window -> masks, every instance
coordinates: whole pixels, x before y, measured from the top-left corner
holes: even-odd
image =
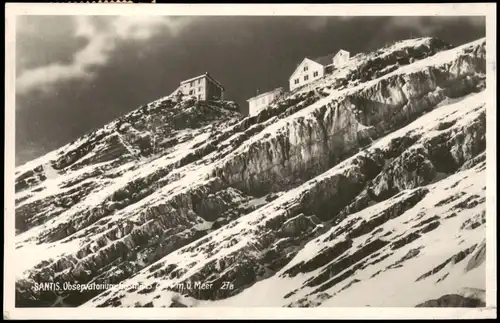
[[[201,87],[198,87],[198,92],[201,92],[202,91]]]
[[[194,81],[190,82],[190,87],[193,87],[194,85]]]
[[[194,94],[194,90],[190,90],[189,93],[189,95],[193,95]]]
[[[317,77],[319,75],[318,71],[316,71],[313,73],[313,77]]]
[[[294,80],[294,84],[298,84],[299,83],[299,79],[298,78]]]
[[[304,81],[307,81],[309,78],[309,76],[307,75],[304,76]]]
[[[307,71],[308,70],[308,66],[304,66],[304,71]]]
[[[199,79],[198,82],[198,84],[201,84],[201,79]]]

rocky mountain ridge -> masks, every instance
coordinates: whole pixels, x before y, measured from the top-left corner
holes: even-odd
[[[464,290],[484,291],[485,216],[486,98],[484,94],[486,66],[484,38],[456,48],[432,37],[399,42],[373,53],[355,56],[347,66],[312,84],[291,93],[251,118],[238,115],[233,103],[181,101],[168,97],[152,102],[58,150],[16,169],[16,252],[24,262],[17,264],[16,299],[17,306],[205,306],[432,306],[445,303],[484,304],[484,300],[465,301]],[[103,291],[44,291],[33,287],[40,282],[95,284],[122,284],[120,288]],[[400,291],[383,286],[397,278]],[[366,291],[379,290],[382,285],[386,294],[374,296]]]

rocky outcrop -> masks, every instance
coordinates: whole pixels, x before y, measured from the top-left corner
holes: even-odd
[[[196,283],[211,284],[211,288],[182,290],[183,294],[199,300],[220,300],[252,290],[251,286],[260,280],[287,279],[301,273],[316,273],[284,299],[293,306],[303,306],[307,303],[321,303],[329,299],[324,293],[334,289],[350,290],[362,282],[350,283],[354,275],[361,275],[375,267],[382,267],[379,273],[373,273],[374,277],[386,272],[404,268],[404,264],[418,258],[423,247],[419,246],[426,237],[447,225],[445,216],[456,210],[460,209],[462,219],[471,217],[468,204],[475,210],[480,210],[485,204],[475,192],[467,193],[451,205],[435,198],[452,196],[462,189],[454,183],[457,179],[472,177],[474,190],[480,190],[484,183],[481,173],[480,164],[465,174],[459,173],[441,180],[436,184],[429,182],[414,188],[411,182],[396,195],[354,214],[347,214],[340,222],[336,217],[341,206],[358,197],[369,183],[369,179],[382,175],[391,168],[384,168],[382,155],[396,153],[390,148],[402,146],[393,144],[410,135],[418,135],[419,139],[400,152],[400,157],[447,131],[429,132],[436,124],[423,121],[412,124],[395,135],[391,135],[370,148],[343,162],[324,174],[291,191],[259,210],[234,221],[203,239],[164,258],[154,266],[131,279],[135,282],[153,280],[164,287],[163,293],[169,290],[168,285],[192,286]],[[461,123],[472,124],[482,117],[483,102],[477,94],[467,101],[450,106],[449,110],[436,111],[433,117],[456,120],[452,130],[459,131]],[[91,304],[101,304],[108,299],[120,299],[121,306],[126,306],[128,298],[134,296],[124,291],[118,291],[102,299],[96,298]],[[193,259],[194,265],[189,271],[179,270],[176,275],[167,277],[164,272],[170,265],[181,269],[183,259]],[[466,252],[454,258],[453,263],[458,264],[472,253]],[[224,282],[229,282],[233,288],[229,290],[221,289]],[[426,207],[435,201],[436,208]],[[406,173],[413,173],[412,168],[406,168]],[[470,115],[466,123],[463,115]],[[318,208],[311,208],[314,200]],[[346,197],[346,191],[351,193],[351,198]],[[327,224],[335,219],[336,225]],[[369,163],[379,167],[366,167]],[[479,203],[469,204],[474,199]],[[333,205],[340,203],[336,210]],[[329,210],[320,214],[319,210]],[[394,221],[401,223],[395,227]],[[308,257],[303,261],[298,261],[303,257]]]
[[[448,60],[447,52],[439,53],[428,63],[417,69],[410,65],[366,84],[362,84],[339,92],[335,92],[311,105],[307,109],[309,113],[297,113],[274,124],[271,131],[262,131],[243,146],[233,152],[231,158],[225,158],[217,168],[215,175],[227,181],[230,185],[250,194],[264,194],[270,191],[278,191],[292,187],[328,169],[359,150],[359,142],[367,139],[365,135],[358,139],[358,128],[363,127],[373,127],[372,141],[389,132],[394,131],[432,109],[439,103],[448,98],[459,97],[482,90],[485,84],[485,42],[478,42],[455,51],[458,56]],[[468,145],[474,149],[483,150],[481,143],[474,142]],[[451,153],[454,159],[460,158],[461,150],[457,149]],[[473,139],[484,142],[484,137]]]
[[[485,307],[486,303],[480,299],[469,297],[465,297],[461,295],[455,294],[448,294],[440,297],[440,298],[427,301],[420,304],[416,305],[416,307],[468,307],[466,308],[473,307]]]
[[[485,43],[483,39],[445,52],[449,46],[434,39],[406,41],[354,59],[354,64],[302,89],[289,93],[256,116],[243,118],[235,112],[234,103],[180,100],[170,97],[157,100],[48,155],[19,168],[16,183],[16,251],[32,254],[44,247],[45,252],[18,269],[22,274],[16,283],[16,306],[36,306],[52,304],[62,297],[70,306],[195,306],[201,302],[224,302],[251,294],[259,285],[293,281],[274,295],[277,306],[316,306],[338,302],[371,281],[400,271],[426,257],[430,238],[461,249],[440,254],[440,263],[403,282],[432,289],[458,280],[460,275],[450,269],[468,263],[470,276],[482,268],[482,254],[477,254],[480,232],[484,232],[486,119],[485,74]],[[68,289],[57,291],[33,288],[40,283],[63,284],[68,281],[83,284],[124,284],[118,289],[77,291]],[[442,232],[458,230],[460,243]],[[410,307],[432,298],[414,300]]]

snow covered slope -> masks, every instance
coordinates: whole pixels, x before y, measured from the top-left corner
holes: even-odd
[[[454,48],[432,37],[399,42],[373,53],[356,55],[344,69],[288,94],[255,116],[242,118],[229,103],[176,102],[172,97],[157,100],[54,152],[16,169],[16,252],[24,261],[17,264],[16,303],[21,306],[283,306],[484,306],[485,202],[485,39]],[[122,284],[114,289],[77,291],[64,288],[56,291],[33,288],[38,282]]]

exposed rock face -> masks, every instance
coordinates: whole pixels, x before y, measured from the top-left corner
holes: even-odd
[[[449,294],[443,296],[438,299],[427,301],[423,303],[416,306],[417,307],[484,307],[486,306],[485,302],[474,298],[464,297],[460,295],[454,294]]]
[[[474,304],[455,297],[457,287],[485,288],[484,252],[486,142],[485,39],[453,49],[436,39],[407,40],[370,54],[353,57],[352,63],[317,82],[288,94],[255,116],[242,118],[230,103],[181,101],[168,97],[149,104],[56,151],[18,168],[16,183],[16,249],[20,256],[38,254],[18,265],[20,274],[16,284],[16,306],[51,306],[62,296],[68,306],[209,306],[215,302],[230,306],[266,305],[281,306],[437,306],[441,304]],[[40,283],[122,284],[119,288],[103,290],[50,290],[35,288]],[[394,278],[400,291],[385,287]],[[262,289],[276,292],[263,298]],[[378,296],[366,291],[379,290]]]
[[[454,294],[447,294],[440,297],[436,299],[429,300],[417,305],[416,307],[486,307],[485,298],[485,290],[481,289],[469,288],[465,288],[458,291]],[[483,243],[483,248],[485,245]]]

